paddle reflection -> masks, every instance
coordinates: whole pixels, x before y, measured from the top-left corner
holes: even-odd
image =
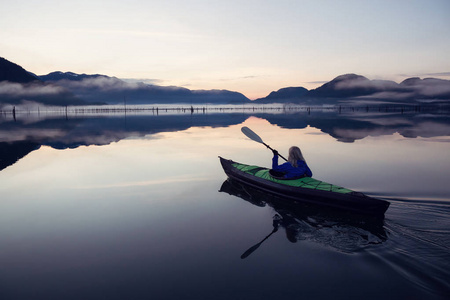
[[[388,235],[384,227],[384,221],[376,218],[366,217],[309,204],[305,204],[301,202],[291,202],[281,198],[266,194],[247,185],[228,178],[223,183],[219,191],[238,197],[256,206],[262,207],[269,206],[273,208],[276,213],[272,221],[274,229],[266,237],[243,253],[241,257],[243,259],[247,257],[255,251],[273,234],[278,231],[280,227],[284,229],[287,239],[293,243],[304,240],[308,240],[334,249],[341,252],[350,253],[355,253],[367,247],[383,243],[388,239]]]

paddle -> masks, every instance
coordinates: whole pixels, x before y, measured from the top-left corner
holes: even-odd
[[[246,136],[254,141],[255,141],[262,144],[272,151],[275,151],[270,146],[263,142],[263,140],[254,132],[249,128],[244,126],[244,127],[241,128],[241,130]],[[286,161],[288,160],[285,158],[280,154],[277,155],[279,156]]]
[[[241,255],[241,259],[245,259],[247,257],[257,249],[258,249],[261,244],[266,240],[274,233],[278,230],[278,226],[274,228],[272,232],[263,239],[263,240],[251,247],[247,250]]]

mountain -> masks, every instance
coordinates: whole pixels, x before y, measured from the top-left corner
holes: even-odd
[[[117,78],[99,74],[91,75],[68,72],[52,72],[50,74],[39,76],[41,80],[52,83],[65,88],[73,93],[78,97],[88,102],[94,102],[101,101],[110,104],[124,103],[125,100],[127,104],[162,104],[185,103],[192,104],[211,103],[216,104],[239,103],[250,103],[250,100],[241,93],[224,90],[191,90],[186,88],[171,86],[162,86],[147,84],[140,82],[127,82]]]
[[[35,81],[39,81],[39,79],[28,72],[20,66],[9,61],[1,57],[0,58],[0,82],[5,81],[13,82],[18,83],[29,83]]]
[[[266,103],[287,102],[295,101],[298,99],[304,96],[308,93],[307,89],[303,87],[286,87],[288,88],[283,88],[276,91],[271,92],[269,95],[264,98],[261,98],[254,101],[258,101],[261,103]]]
[[[122,103],[133,104],[152,104],[156,103],[165,104],[181,103],[196,104],[202,103],[223,104],[233,103],[237,104],[250,103],[249,99],[240,93],[226,90],[190,90],[186,88],[170,86],[160,86],[147,84],[140,82],[127,82],[117,78],[99,74],[89,75],[70,72],[53,72],[46,75],[37,76],[18,65],[0,57],[0,107],[5,104],[16,105],[27,102],[32,102],[50,105],[61,105],[114,104]]]
[[[59,86],[42,82],[37,76],[18,65],[0,57],[0,107],[6,104],[17,105],[26,102],[32,102],[49,105],[74,105],[85,104],[85,102],[77,98],[69,91]]]
[[[450,100],[450,81],[432,78],[421,79],[417,77],[407,79],[399,84],[393,81],[381,80],[370,80],[366,77],[354,74],[348,74],[339,76],[318,88],[308,92],[307,97],[314,98],[344,99],[373,100],[382,100],[394,102],[411,103],[415,103],[421,100],[432,100],[436,101],[443,100],[447,101]]]
[[[392,81],[372,80],[360,75],[352,74],[344,74],[346,75],[341,75],[335,78],[331,81],[313,90],[309,91],[308,97],[317,98],[351,98],[371,95],[382,92],[389,91],[400,91],[401,89],[398,84]]]
[[[417,77],[407,79],[399,84],[393,81],[383,80],[371,80],[363,76],[355,74],[347,74],[339,76],[315,89],[307,91],[303,91],[296,95],[295,88],[282,89],[276,92],[272,92],[266,98],[256,99],[257,103],[278,102],[287,102],[310,105],[333,104],[338,104],[351,102],[360,104],[366,101],[382,103],[386,102],[407,104],[416,104],[422,101],[432,101],[449,103],[450,97],[450,81],[441,79],[431,78],[421,79]]]
[[[450,80],[431,78],[421,79],[417,77],[407,79],[399,84],[393,81],[381,80],[371,80],[363,76],[355,74],[347,74],[341,75],[315,89],[309,91],[302,87],[288,87],[272,92],[266,97],[251,101],[241,93],[227,90],[191,90],[186,88],[173,86],[161,86],[139,82],[128,82],[115,77],[98,74],[89,75],[70,72],[53,72],[46,75],[37,76],[18,65],[0,57],[0,105],[7,104],[15,105],[28,101],[52,105],[109,104],[168,104],[182,103],[191,104],[207,104],[282,103],[296,103],[306,105],[341,104],[353,102],[352,104],[377,103],[391,103],[416,104],[424,101],[450,104]]]
[[[81,81],[85,79],[101,78],[102,77],[107,78],[107,76],[98,74],[91,75],[83,74],[78,74],[71,72],[64,72],[56,71],[45,75],[37,76],[41,79],[39,80],[48,81],[55,81],[66,80],[77,81]]]

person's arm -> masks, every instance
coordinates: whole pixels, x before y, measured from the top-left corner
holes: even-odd
[[[272,169],[276,169],[274,168],[278,167],[278,152],[275,150],[273,150],[273,153],[274,155],[272,159]]]

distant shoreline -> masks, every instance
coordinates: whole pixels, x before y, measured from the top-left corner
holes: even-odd
[[[69,115],[73,116],[94,115],[117,115],[130,113],[147,115],[151,114],[155,115],[160,114],[195,114],[218,113],[231,113],[235,112],[240,113],[265,112],[271,113],[294,112],[329,111],[334,111],[340,113],[356,112],[387,113],[415,113],[438,112],[445,112],[450,113],[450,105],[442,104],[425,103],[421,105],[415,104],[405,104],[403,105],[395,104],[355,105],[320,105],[312,106],[293,104],[232,104],[228,105],[214,104],[203,105],[173,104],[141,105],[115,105],[51,106],[46,106],[35,103],[27,105],[10,105],[0,108],[0,114],[7,115],[22,116],[28,114]]]

